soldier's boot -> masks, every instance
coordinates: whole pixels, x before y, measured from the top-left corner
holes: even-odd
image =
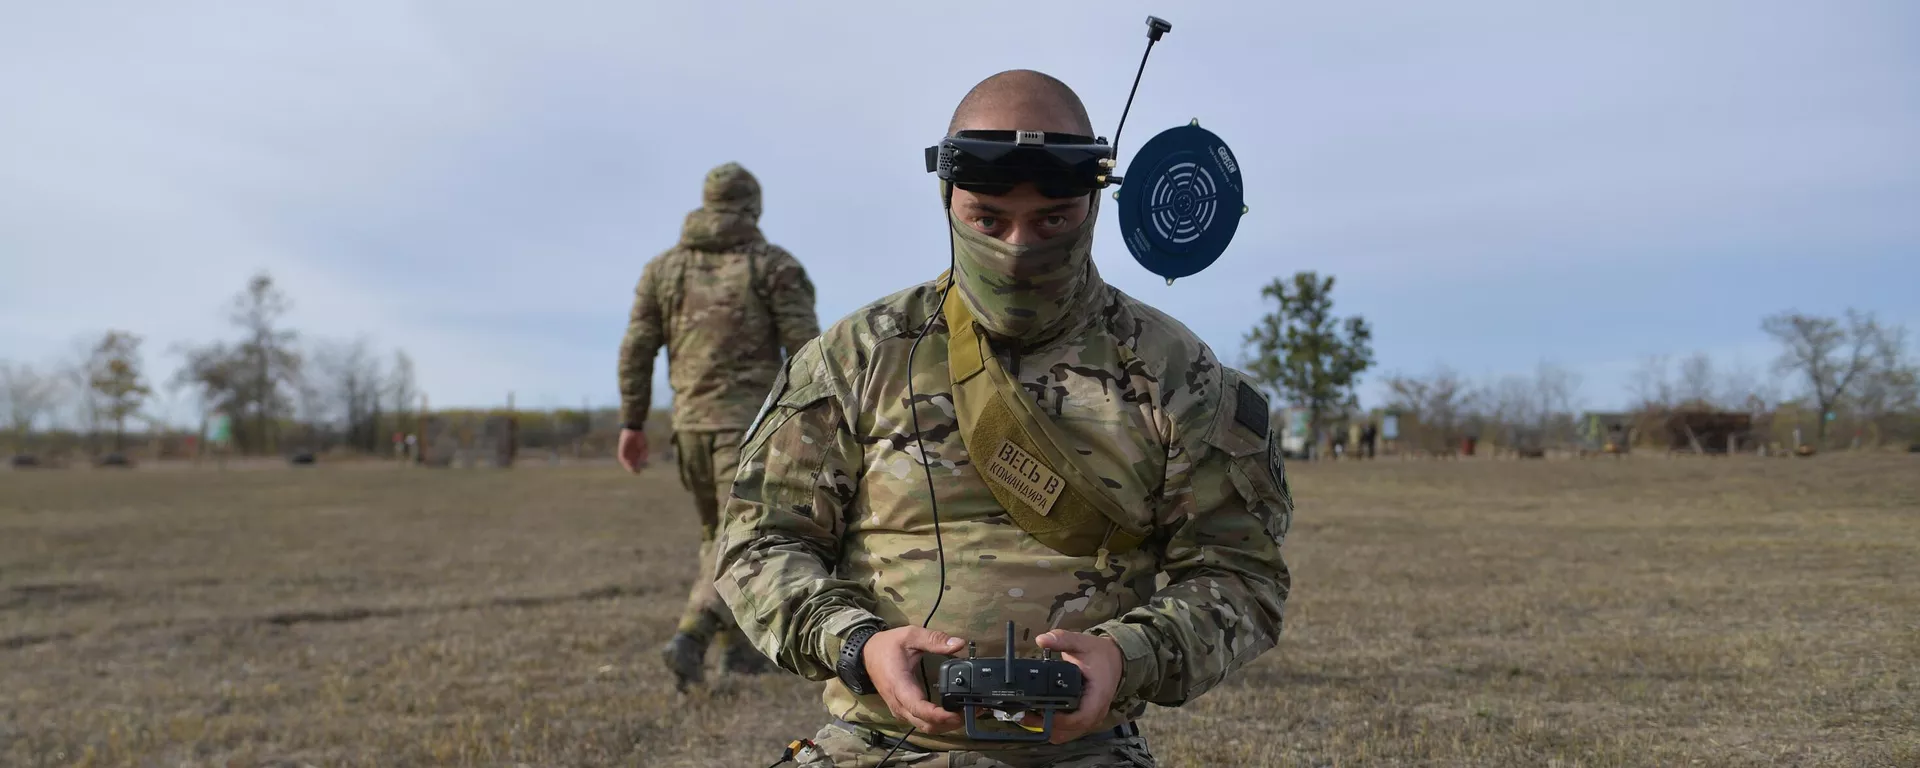
[[[742,632],[736,627],[722,634],[717,640],[722,648],[723,668],[728,675],[757,675],[766,673],[772,669],[771,661],[750,644]]]
[[[661,650],[662,660],[670,672],[675,676],[676,690],[684,693],[690,685],[696,685],[704,682],[704,670],[706,643],[685,632],[677,632]]]
[[[708,611],[689,611],[680,621],[675,635],[661,651],[663,660],[670,671],[675,675],[677,689],[684,692],[689,686],[704,682],[705,657],[713,638],[720,633],[724,625]]]

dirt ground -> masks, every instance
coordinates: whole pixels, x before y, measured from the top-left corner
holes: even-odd
[[[657,661],[693,574],[694,515],[669,465],[632,478],[609,466],[549,467],[540,462],[509,471],[355,468],[0,472],[0,763],[10,766],[580,765],[767,766],[787,739],[812,735],[825,717],[814,685],[784,674],[733,681],[680,697]],[[1341,463],[1291,468],[1299,511],[1287,548],[1296,584],[1281,645],[1227,683],[1181,710],[1154,709],[1142,724],[1163,766],[1920,766],[1920,456]]]

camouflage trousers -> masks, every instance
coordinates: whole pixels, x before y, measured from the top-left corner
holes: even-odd
[[[1028,744],[987,751],[925,751],[911,744],[902,744],[885,763],[886,767],[907,766],[964,768],[1157,768],[1145,739],[1133,725],[1089,734],[1068,744]],[[894,740],[864,727],[837,721],[824,726],[813,739],[820,756],[798,764],[799,768],[877,768],[895,744]]]
[[[731,611],[714,588],[711,574],[714,568],[714,546],[720,511],[728,496],[738,467],[740,431],[703,431],[699,432],[677,432],[673,435],[681,484],[693,495],[700,522],[701,538],[698,553],[698,566],[677,631],[693,637],[704,646],[718,637],[719,644],[748,643],[735,623]]]

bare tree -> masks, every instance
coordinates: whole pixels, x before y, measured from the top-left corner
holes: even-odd
[[[177,346],[172,350],[186,359],[176,372],[171,385],[193,390],[197,397],[199,414],[203,423],[210,414],[217,411],[236,418],[246,406],[242,361],[236,352],[223,344],[214,343],[201,347]]]
[[[3,401],[10,426],[15,434],[16,450],[24,450],[35,422],[55,406],[59,393],[58,381],[54,377],[40,373],[28,365],[0,361],[0,401]]]
[[[1764,403],[1772,403],[1776,398],[1776,394],[1771,386],[1763,380],[1753,368],[1736,359],[1734,363],[1719,370],[1718,375],[1719,380],[1714,389],[1715,393],[1714,402],[1722,408],[1730,410],[1748,409],[1751,403],[1757,400]]]
[[[252,277],[245,292],[235,298],[229,319],[245,331],[246,337],[239,349],[248,373],[259,439],[264,447],[268,443],[269,425],[279,409],[280,401],[275,395],[280,385],[293,385],[298,377],[300,358],[292,348],[298,336],[294,331],[278,327],[279,320],[290,308],[290,302],[274,284],[271,277],[263,272]]]
[[[69,341],[68,351],[54,362],[51,368],[57,387],[65,394],[65,418],[75,432],[83,436],[92,449],[104,417],[104,405],[89,383],[89,364],[98,335],[84,333],[75,336]],[[60,414],[56,412],[55,417],[60,419]]]
[[[1512,446],[1523,441],[1524,435],[1541,423],[1543,412],[1536,394],[1535,383],[1523,375],[1511,374],[1501,377],[1480,391],[1477,399],[1481,406],[1482,433],[1490,432],[1497,443]]]
[[[1765,318],[1761,327],[1785,347],[1775,363],[1775,371],[1804,377],[1810,394],[1818,407],[1816,437],[1819,445],[1825,445],[1829,414],[1872,368],[1874,350],[1883,332],[1871,314],[1862,314],[1850,309],[1847,313],[1848,327],[1843,329],[1837,320],[1788,311]]]
[[[1443,453],[1454,440],[1463,424],[1469,389],[1467,382],[1446,365],[1439,365],[1425,377],[1400,374],[1389,375],[1385,380],[1389,393],[1389,408],[1412,417],[1419,427],[1417,435],[1408,429],[1409,442],[1419,445],[1422,450]]]
[[[1907,331],[1902,325],[1882,327],[1872,341],[1869,370],[1861,377],[1857,392],[1850,400],[1862,419],[1874,425],[1884,433],[1890,417],[1920,409],[1920,366],[1916,366],[1908,352]]]
[[[1676,403],[1694,407],[1710,406],[1717,402],[1716,393],[1717,383],[1714,364],[1710,356],[1705,352],[1697,352],[1681,362],[1679,373],[1679,382],[1673,392]]]
[[[1578,373],[1551,361],[1543,361],[1537,366],[1534,384],[1542,440],[1564,441],[1573,439],[1576,428],[1578,401],[1583,379]]]
[[[303,360],[303,366],[286,387],[291,391],[292,421],[300,428],[296,437],[290,441],[298,446],[300,450],[317,451],[325,449],[336,422],[332,401],[327,391],[329,383],[324,368],[325,361],[309,353]]]
[[[1669,358],[1665,355],[1648,355],[1635,370],[1629,387],[1641,408],[1664,410],[1670,408],[1674,402],[1676,389],[1669,375]]]
[[[381,402],[389,389],[379,360],[372,351],[368,339],[360,337],[348,342],[324,342],[317,346],[312,358],[321,380],[318,386],[325,421],[335,424],[343,431],[347,443],[360,450],[378,451]]]
[[[410,356],[404,350],[396,350],[388,378],[389,402],[393,404],[397,425],[403,431],[414,431],[411,416],[415,403],[419,396],[416,382],[414,364]]]
[[[271,450],[274,422],[291,411],[300,385],[301,357],[293,347],[298,334],[278,325],[290,304],[268,275],[261,272],[250,279],[245,290],[231,303],[229,319],[243,331],[242,339],[232,345],[216,342],[205,346],[181,348],[186,360],[178,376],[198,389],[203,409],[223,411],[235,419],[235,435],[243,448],[257,453]],[[240,428],[247,415],[253,418],[252,430]]]

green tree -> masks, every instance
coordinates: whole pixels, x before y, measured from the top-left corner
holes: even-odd
[[[139,348],[143,339],[129,332],[109,330],[94,347],[86,369],[88,387],[100,396],[105,416],[115,424],[115,451],[124,450],[124,431],[127,418],[138,414],[145,399],[153,390],[143,381]]]
[[[1303,270],[1289,280],[1276,279],[1260,291],[1264,298],[1278,301],[1278,310],[1267,314],[1243,339],[1252,352],[1247,367],[1249,374],[1280,399],[1308,411],[1311,438],[1316,443],[1326,415],[1335,408],[1350,407],[1358,403],[1354,393],[1360,374],[1372,366],[1371,329],[1361,316],[1339,319],[1332,315],[1334,278]]]

